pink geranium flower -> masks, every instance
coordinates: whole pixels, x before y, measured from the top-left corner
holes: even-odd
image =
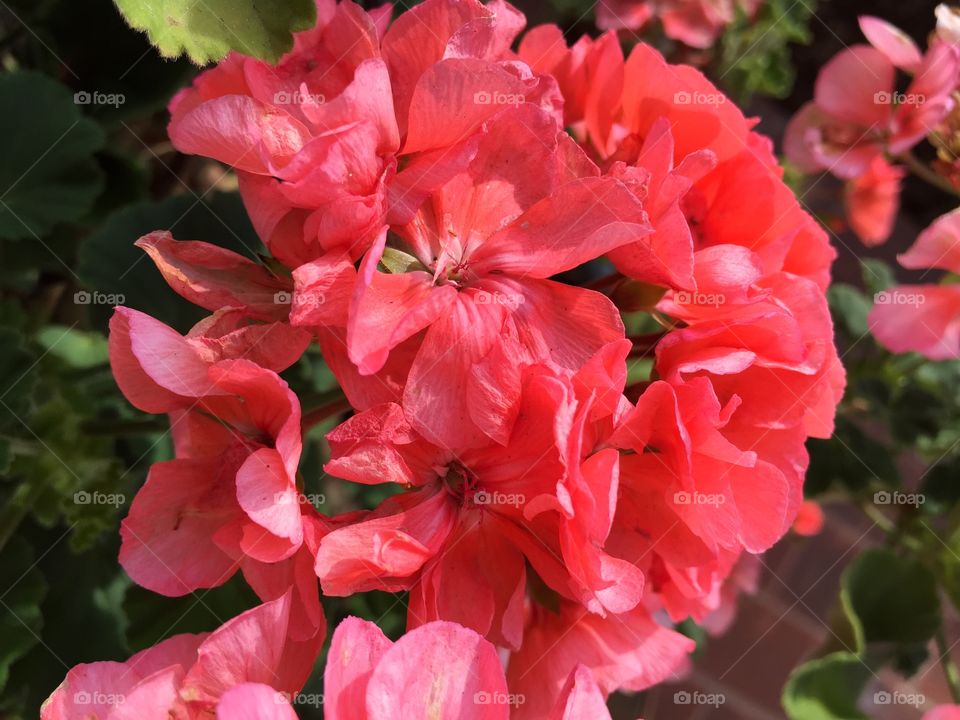
[[[523,16],[506,2],[428,0],[390,22],[390,5],[368,13],[351,1],[319,0],[317,27],[297,35],[294,49],[275,66],[234,53],[171,101],[170,137],[181,151],[215,158],[238,170],[241,192],[257,230],[273,255],[292,268],[334,252],[356,259],[370,246],[387,213],[418,202],[419,197],[470,161],[472,133],[507,105],[528,100],[552,109],[559,103],[553,84],[539,79],[511,57],[510,44],[523,26]]]
[[[402,405],[418,431],[436,444],[456,450],[504,439],[504,419],[483,414],[491,402],[507,414],[517,398],[517,384],[503,374],[510,364],[539,363],[573,372],[604,345],[623,336],[618,310],[602,295],[547,279],[649,234],[645,213],[636,195],[617,179],[599,177],[599,171],[546,114],[529,104],[501,114],[486,130],[470,166],[432,194],[409,223],[385,230],[361,263],[358,281],[351,304],[347,336],[348,355],[364,375],[380,372],[394,347],[423,332],[407,378]],[[479,404],[473,399],[486,394],[492,396]]]
[[[896,286],[877,295],[869,317],[870,329],[878,341],[893,352],[917,352],[933,360],[960,359],[960,285],[913,284]],[[940,269],[960,275],[960,210],[954,210],[936,220],[920,234],[912,247],[898,258],[901,265],[910,269]]]
[[[960,62],[960,49],[950,43],[934,42],[924,56],[908,37],[896,28],[877,18],[867,16],[860,18],[861,28],[871,45],[855,45],[841,52],[824,66],[817,78],[814,100],[800,110],[787,127],[785,142],[786,155],[802,170],[809,172],[828,170],[842,179],[856,178],[865,173],[876,158],[886,152],[896,155],[909,150],[933,130],[953,106],[952,92],[956,86]],[[905,93],[898,93],[895,78],[898,68],[914,76]]]
[[[618,469],[617,452],[609,448],[592,454],[598,427],[610,425],[626,370],[607,375],[607,367],[623,367],[624,347],[618,343],[570,379],[541,367],[530,368],[521,380],[521,399],[512,431],[504,445],[494,444],[456,454],[419,438],[397,405],[381,406],[355,416],[329,435],[333,456],[327,471],[358,483],[392,482],[412,488],[391,498],[367,516],[322,538],[315,566],[326,595],[345,595],[370,589],[410,590],[410,626],[436,619],[455,620],[508,647],[521,647],[527,564],[557,593],[585,605],[592,613],[623,612],[638,604],[643,583],[639,570],[630,563],[609,557],[601,549],[610,529],[617,490]]]
[[[100,662],[75,666],[44,704],[40,720],[198,720],[212,716],[236,718],[243,716],[227,714],[238,698],[232,689],[250,683],[264,686],[273,697],[290,696],[300,691],[309,676],[323,641],[323,633],[302,641],[295,641],[291,632],[291,596],[286,595],[247,611],[230,620],[211,634],[177,635],[134,655],[125,662]],[[256,717],[286,720],[289,713]]]
[[[295,586],[296,611],[309,618],[315,631],[323,622],[315,583],[310,573],[313,553],[324,529],[310,503],[301,502],[295,479],[301,448],[300,406],[297,398],[274,372],[243,358],[261,341],[270,346],[256,325],[244,325],[235,342],[221,343],[222,336],[206,334],[219,323],[204,320],[187,338],[138,311],[119,307],[111,321],[111,363],[118,385],[132,404],[147,412],[170,413],[177,459],[154,465],[122,525],[120,561],[132,578],[143,586],[166,595],[183,595],[198,588],[220,586],[241,566],[256,591],[269,600]],[[288,345],[270,354],[277,370],[296,359],[302,351]],[[278,322],[279,340],[289,339],[290,327]]]

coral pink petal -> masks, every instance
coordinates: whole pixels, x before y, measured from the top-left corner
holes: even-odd
[[[552,195],[536,204],[506,228],[489,239],[472,256],[474,270],[481,275],[494,270],[537,278],[546,278],[582,264],[626,243],[638,240],[649,234],[651,230],[641,203],[626,186],[608,178],[582,178],[561,187]]]
[[[289,281],[283,281],[265,267],[232,251],[205,242],[193,241],[176,241],[168,231],[157,231],[141,237],[135,244],[147,252],[173,290],[191,302],[213,312],[225,307],[238,307],[247,309],[251,315],[263,320],[286,320],[287,309],[277,295],[289,291]]]
[[[203,103],[180,115],[175,115],[169,127],[170,138],[180,152],[214,158],[237,169],[260,174],[269,174],[268,163],[284,165],[300,150],[310,137],[308,129],[289,114],[263,105],[250,97],[238,95],[226,95]]]
[[[170,596],[184,595],[199,588],[215,587],[226,581],[237,568],[232,559],[210,541],[214,533],[235,517],[238,509],[231,501],[230,478],[220,476],[222,470],[209,461],[179,459],[153,465],[146,482],[134,499],[128,515],[121,524],[121,538],[120,563],[135,582],[155,592]]]
[[[262,604],[228,621],[205,639],[199,648],[197,662],[186,675],[181,693],[185,700],[214,703],[233,686],[247,682],[264,683],[279,690],[293,693],[299,691],[300,687],[284,687],[281,681],[281,668],[286,640],[291,601],[289,593],[276,600]]]
[[[119,306],[110,321],[110,362],[116,382],[131,404],[145,412],[161,413],[188,406],[191,398],[196,398],[217,392],[208,377],[208,364],[202,360],[186,339],[171,328],[143,313]]]

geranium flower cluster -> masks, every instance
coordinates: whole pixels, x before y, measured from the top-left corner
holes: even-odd
[[[235,169],[247,209],[272,259],[263,265],[209,244],[155,232],[138,241],[176,292],[213,314],[184,336],[135,309],[118,308],[111,324],[111,363],[122,392],[141,411],[169,414],[177,457],[154,466],[122,525],[121,563],[135,582],[170,597],[220,585],[239,570],[264,603],[209,636],[179,640],[175,654],[163,644],[126,662],[76,667],[45,708],[44,719],[90,717],[62,699],[74,692],[150,694],[156,717],[293,717],[291,707],[327,632],[319,598],[375,590],[407,593],[407,634],[393,645],[371,624],[348,618],[335,631],[325,673],[328,717],[599,718],[613,690],[641,690],[681,673],[695,644],[671,626],[689,617],[719,632],[730,620],[737,592],[756,579],[750,556],[764,552],[790,528],[801,506],[807,437],[827,437],[844,384],[824,295],[834,254],[825,235],[785,186],[768,138],[694,68],[669,65],[653,48],[639,44],[626,59],[613,32],[567,46],[557,26],[524,29],[525,18],[504,1],[428,0],[390,21],[390,8],[367,13],[350,1],[319,0],[319,23],[275,66],[235,54],[205,73],[171,102],[170,137],[180,150],[221,160]],[[326,518],[304,501],[298,467],[308,414],[280,375],[316,340],[353,413],[329,434],[328,474],[348,482],[389,486],[395,492],[377,507]],[[599,268],[608,273],[585,288],[565,281]],[[129,703],[96,709],[95,717],[128,717]]]
[[[938,7],[938,26],[925,53],[903,32],[884,20],[869,16],[860,17],[860,28],[869,43],[846,48],[823,67],[817,78],[813,101],[802,107],[786,128],[785,149],[788,158],[803,172],[827,171],[846,182],[845,207],[850,227],[866,245],[878,245],[889,239],[898,210],[901,182],[906,170],[896,162],[907,160],[910,150],[927,137],[937,144],[946,160],[945,175],[956,177],[955,155],[950,148],[956,137],[957,110],[954,94],[960,83],[960,45],[954,13],[946,6]],[[912,78],[904,91],[897,81],[898,71]]]

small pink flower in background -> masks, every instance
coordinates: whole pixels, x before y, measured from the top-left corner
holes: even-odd
[[[820,505],[814,501],[805,501],[801,506],[792,528],[795,533],[802,536],[813,536],[820,533],[824,524],[824,514]]]
[[[896,286],[878,294],[869,317],[870,330],[879,342],[893,352],[917,352],[933,360],[960,359],[960,285],[917,284]],[[921,233],[912,247],[898,258],[902,266],[911,269],[939,269],[960,275],[960,208],[940,217]]]
[[[934,39],[924,54],[911,39],[895,26],[876,17],[861,16],[860,27],[870,44],[850,46],[831,59],[821,70],[816,81],[814,99],[798,111],[787,126],[783,147],[789,160],[805,173],[827,171],[848,182],[844,201],[850,227],[866,246],[879,245],[889,237],[898,211],[900,187],[903,171],[887,162],[887,157],[904,154],[936,130],[954,107],[953,93],[960,74],[960,46],[952,42]],[[896,79],[898,70],[913,77],[905,91],[900,93]]]
[[[764,0],[609,0],[597,4],[597,24],[601,29],[618,29],[639,30],[655,17],[662,23],[666,36],[696,48],[710,48],[723,31],[735,18],[738,8],[752,16],[762,4]]]
[[[905,172],[903,168],[891,165],[881,156],[876,156],[864,174],[847,182],[844,197],[846,214],[851,228],[865,246],[875,246],[883,243],[890,237],[899,210],[901,185]]]

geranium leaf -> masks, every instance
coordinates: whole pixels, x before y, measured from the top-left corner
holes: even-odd
[[[192,0],[114,0],[132,28],[145,31],[164,56],[174,58],[186,53],[194,62],[201,65],[222,59],[231,50],[272,62],[276,61],[293,46],[292,33],[309,29],[316,21],[316,7],[313,0],[206,0],[199,2]]]

